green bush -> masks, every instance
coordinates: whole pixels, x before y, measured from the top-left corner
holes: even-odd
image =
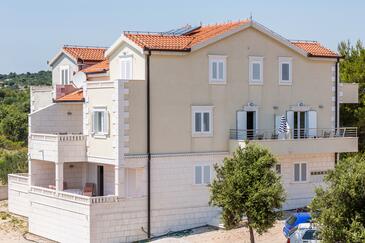
[[[315,197],[311,203],[310,207],[313,213],[314,220],[319,225],[323,242],[365,242],[365,154],[359,154],[354,156],[341,160],[334,170],[329,173],[325,178],[328,185],[327,189],[317,188]]]
[[[0,182],[3,184],[7,184],[8,180],[8,174],[15,173],[26,173],[28,170],[28,162],[27,151],[26,149],[22,149],[14,152],[4,152],[4,150],[0,156]]]

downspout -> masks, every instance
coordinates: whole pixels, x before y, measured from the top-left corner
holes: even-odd
[[[338,95],[339,77],[339,62],[340,58],[338,57],[337,57],[335,69],[335,133],[339,132],[338,131],[339,125],[339,106]],[[337,165],[338,161],[339,154],[337,153],[335,153],[335,165]]]
[[[146,72],[147,94],[147,145],[147,234],[149,240],[151,237],[151,151],[150,146],[151,142],[150,135],[150,60],[151,52],[149,49],[148,52],[146,56]]]

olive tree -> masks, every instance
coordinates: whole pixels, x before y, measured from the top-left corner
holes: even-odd
[[[242,148],[238,148],[235,152],[232,157],[225,158],[222,165],[215,165],[216,177],[210,186],[211,191],[210,204],[214,206],[219,206],[222,210],[222,217],[224,224],[227,229],[231,229],[239,224],[243,217],[247,217],[247,225],[249,229],[251,243],[255,242],[254,235],[254,230],[259,234],[263,233],[273,226],[275,222],[281,215],[280,209],[285,199],[285,193],[280,178],[275,171],[274,168],[277,161],[273,155],[266,149],[256,144],[251,143]]]
[[[319,225],[321,237],[324,242],[365,242],[365,155],[360,154],[350,157],[348,157],[340,161],[333,171],[328,172],[330,173],[324,178],[327,183],[327,188],[317,188],[315,197],[310,204],[314,221]]]

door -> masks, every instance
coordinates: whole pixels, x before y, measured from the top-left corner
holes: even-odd
[[[297,111],[295,111],[294,114],[294,135],[294,139],[304,138],[308,136],[307,131],[307,112]]]
[[[97,188],[98,196],[104,196],[104,167],[102,166],[97,166]]]
[[[236,139],[241,140],[246,140],[247,138],[247,112],[242,110],[238,111],[237,112],[237,117],[236,122],[237,128],[236,135]]]
[[[255,113],[257,112],[253,111],[248,111],[247,114],[247,128],[246,126],[247,134],[247,138],[250,140],[255,138],[256,120]]]

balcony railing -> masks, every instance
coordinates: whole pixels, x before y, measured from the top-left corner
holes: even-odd
[[[85,161],[86,157],[86,136],[82,134],[51,134],[35,133],[31,133],[30,138],[30,153],[31,159],[36,159],[57,162],[81,162]]]
[[[19,173],[17,174],[8,174],[8,182],[9,184],[12,183],[22,184],[27,185],[28,183],[28,173]]]
[[[55,190],[42,187],[35,186],[31,186],[30,188],[30,192],[36,194],[49,197],[57,198],[68,201],[84,204],[88,205],[102,203],[107,203],[116,202],[118,201],[118,197],[114,195],[104,196],[90,197],[71,193],[62,191],[57,191]]]
[[[327,128],[305,129],[291,129],[286,133],[280,133],[275,129],[268,130],[268,129],[241,130],[235,129],[230,129],[230,139],[237,140],[268,140],[283,139],[281,140],[290,139],[308,139],[325,138],[348,137],[357,137],[357,127],[344,127],[342,128]]]

